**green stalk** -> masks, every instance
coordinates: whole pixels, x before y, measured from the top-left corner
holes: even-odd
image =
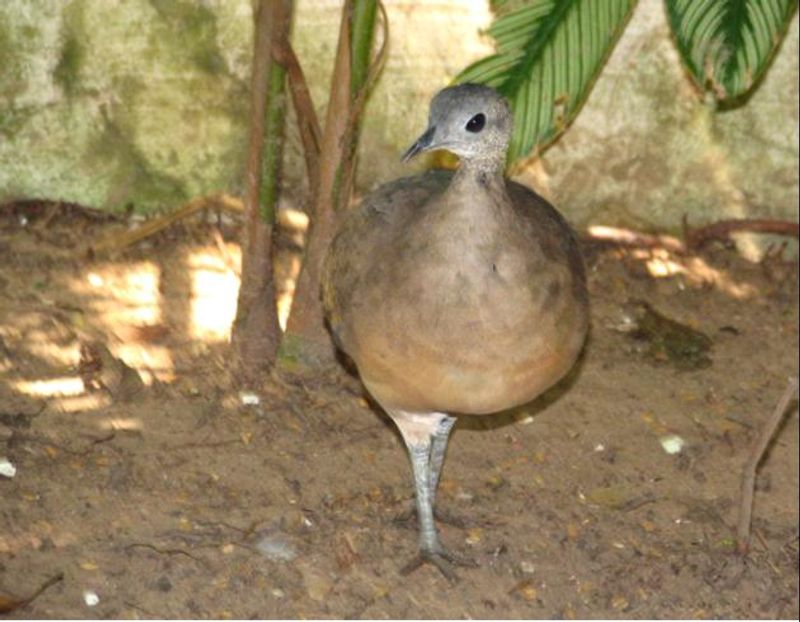
[[[285,133],[286,97],[285,91],[286,77],[286,69],[281,65],[271,58],[267,91],[267,108],[265,114],[264,143],[264,150],[261,175],[262,181],[259,200],[260,206],[260,214],[263,221],[271,225],[275,223],[276,208],[280,192],[280,182],[282,167],[282,157]]]
[[[355,97],[363,86],[367,78],[371,61],[371,56],[377,8],[377,0],[353,0],[351,18],[351,96]]]

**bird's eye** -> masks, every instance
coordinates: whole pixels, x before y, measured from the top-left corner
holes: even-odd
[[[478,113],[469,120],[466,125],[465,129],[469,132],[473,133],[477,133],[481,131],[485,126],[486,118],[483,113]]]

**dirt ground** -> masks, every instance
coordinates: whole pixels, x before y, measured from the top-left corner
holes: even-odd
[[[584,356],[570,378],[532,405],[493,418],[460,418],[451,442],[437,505],[464,521],[461,526],[441,525],[445,545],[476,558],[479,568],[459,570],[460,582],[452,586],[431,566],[403,577],[398,571],[416,552],[415,524],[395,520],[413,500],[410,467],[396,431],[365,398],[356,379],[337,369],[313,378],[273,372],[253,395],[241,394],[227,364],[225,341],[235,299],[237,250],[235,225],[179,224],[113,259],[85,257],[82,246],[126,226],[72,209],[29,206],[0,213],[0,453],[16,470],[12,477],[0,475],[0,595],[24,599],[49,584],[36,598],[6,615],[28,618],[798,618],[798,419],[795,401],[758,474],[751,553],[745,558],[734,552],[741,468],[752,442],[798,367],[798,264],[774,259],[753,265],[720,246],[699,257],[678,257],[662,251],[587,250],[594,325]],[[642,300],[667,320],[641,322]]]

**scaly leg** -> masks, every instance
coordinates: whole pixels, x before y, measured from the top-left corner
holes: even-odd
[[[458,578],[450,565],[476,566],[475,562],[453,555],[442,546],[434,523],[433,512],[433,503],[449,434],[454,422],[453,418],[441,414],[419,415],[409,415],[405,413],[392,413],[407,446],[412,466],[416,496],[416,506],[419,525],[419,554],[412,562],[402,569],[403,574],[409,573],[425,563],[430,563],[437,567],[448,580],[455,582]]]
[[[432,442],[430,456],[431,503],[436,521],[454,526],[462,529],[466,526],[462,519],[436,508],[435,501],[443,463],[450,434],[456,421],[455,417],[444,415],[432,435]],[[413,504],[408,509],[404,511],[393,520],[397,523],[405,523],[411,520],[415,515],[415,508]]]
[[[430,455],[430,483],[432,499],[430,503],[434,506],[443,463],[450,434],[456,421],[455,417],[448,416],[441,420],[437,428],[432,437],[432,443]]]

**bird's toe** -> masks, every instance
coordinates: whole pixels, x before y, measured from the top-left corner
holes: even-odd
[[[432,565],[452,584],[457,583],[460,579],[454,568],[455,566],[466,567],[478,567],[478,563],[473,559],[461,555],[444,549],[439,549],[434,551],[421,550],[412,560],[401,569],[401,574],[408,575],[426,564]]]

